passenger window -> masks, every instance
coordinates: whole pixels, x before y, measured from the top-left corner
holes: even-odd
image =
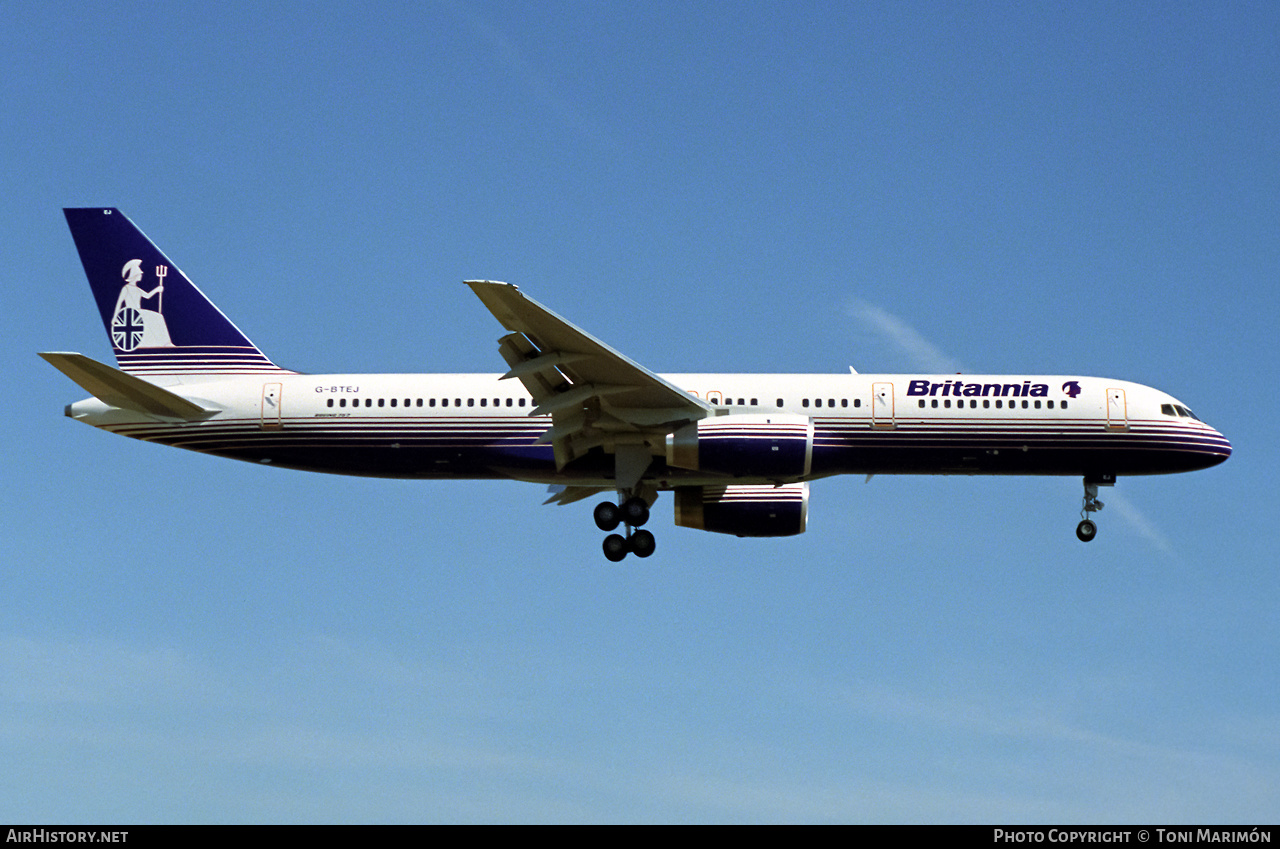
[[[474,407],[474,405],[475,399],[471,398],[467,399],[467,406],[470,407]]]
[[[782,398],[778,398],[776,402],[776,407],[780,408],[784,407],[784,401]]]
[[[372,407],[373,403],[373,399],[369,398],[365,398],[365,407],[367,408]]]
[[[481,398],[480,401],[480,406],[483,407],[487,406],[487,399],[485,398]]]
[[[390,401],[390,406],[392,407],[396,407],[397,405],[397,399],[393,398]]]
[[[346,400],[347,399],[344,398],[340,399],[339,407],[346,407]]]
[[[378,407],[381,408],[385,406],[385,399],[379,397],[378,402]]]
[[[805,408],[809,407],[810,403],[809,398],[808,400],[807,398],[802,400],[802,407],[806,407]]]
[[[924,399],[920,399],[918,403],[919,407],[921,408],[925,408],[926,404],[925,400]]]

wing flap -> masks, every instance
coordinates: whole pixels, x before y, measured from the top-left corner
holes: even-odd
[[[548,487],[547,492],[549,496],[542,504],[554,504],[562,506],[573,503],[605,493],[610,492],[610,488],[606,487],[576,486],[553,485]]]

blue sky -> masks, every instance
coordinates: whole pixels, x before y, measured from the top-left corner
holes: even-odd
[[[620,3],[110,4],[18,3],[0,7],[3,205],[0,224],[10,405],[4,418],[4,603],[0,614],[0,820],[48,822],[688,821],[1103,822],[1274,821],[1280,786],[1275,400],[1280,257],[1280,11],[1270,3]],[[1185,476],[1121,479],[1088,547],[1076,541],[1079,480],[922,477],[828,480],[813,486],[809,531],[797,539],[748,541],[671,527],[669,497],[655,507],[656,557],[606,564],[587,503],[553,509],[532,484],[367,481],[266,469],[113,437],[61,417],[81,391],[34,355],[44,349],[111,355],[59,208],[107,204],[123,209],[278,363],[304,371],[499,371],[498,325],[460,280],[505,279],[656,371],[963,371],[1100,374],[1151,384],[1178,396],[1234,442],[1228,464]]]

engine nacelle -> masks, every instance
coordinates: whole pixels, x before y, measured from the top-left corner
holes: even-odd
[[[666,443],[666,458],[668,465],[683,469],[721,473],[737,477],[791,480],[807,475],[811,469],[814,433],[813,421],[805,416],[778,414],[736,414],[699,420],[668,435]]]
[[[736,485],[721,487],[680,487],[675,489],[675,525],[745,537],[768,537],[796,535],[806,531],[809,487],[808,482],[780,486],[756,485]]]

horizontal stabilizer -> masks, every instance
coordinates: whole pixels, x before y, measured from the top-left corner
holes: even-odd
[[[101,401],[111,406],[164,417],[192,420],[207,419],[219,411],[205,408],[163,388],[78,353],[44,352],[39,355]]]

